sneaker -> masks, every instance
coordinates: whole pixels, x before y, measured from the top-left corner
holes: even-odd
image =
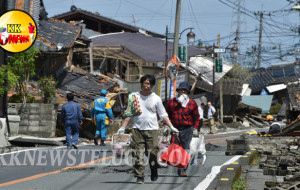
[[[181,177],[187,177],[187,176],[186,172],[182,172],[178,175]]]
[[[97,145],[98,145],[98,137],[96,135],[94,139],[94,144]]]
[[[71,145],[75,148],[73,149],[78,149],[77,145],[75,144],[73,144]]]
[[[215,134],[211,132],[209,133],[207,134]]]
[[[67,149],[72,149],[72,147],[67,147]]]
[[[158,174],[157,169],[151,169],[151,181],[156,181],[158,178]]]
[[[101,142],[100,146],[106,146],[106,143],[105,145],[104,140],[101,140]]]
[[[144,177],[137,177],[137,182],[135,183],[140,184],[144,184]]]

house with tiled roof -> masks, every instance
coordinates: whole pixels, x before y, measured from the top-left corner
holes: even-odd
[[[102,15],[97,12],[95,13],[85,10],[80,9],[73,5],[74,6],[71,6],[70,10],[71,11],[60,14],[54,16],[53,18],[64,20],[67,22],[76,21],[80,21],[85,24],[86,28],[103,34],[122,32],[123,30],[124,32],[139,33],[139,32],[144,33],[153,36],[153,37],[164,38],[164,35],[153,32],[149,30],[144,29],[121,22],[111,18],[106,17]]]

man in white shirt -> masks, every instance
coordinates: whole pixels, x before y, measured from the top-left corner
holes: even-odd
[[[203,103],[202,102],[200,106],[198,106],[198,109],[200,117],[200,121],[198,129],[198,133],[200,133],[201,128],[203,124],[204,112],[204,108],[205,104]]]
[[[208,102],[208,117],[210,128],[210,133],[208,134],[213,134],[215,133],[214,124],[215,124],[214,121],[214,115],[216,112],[215,108],[211,105],[211,102]]]
[[[157,116],[164,121],[167,126],[169,126],[174,133],[179,133],[178,129],[174,128],[171,123],[169,119],[168,115],[165,109],[159,96],[151,91],[155,83],[155,77],[151,75],[145,75],[140,79],[141,87],[141,91],[136,93],[138,97],[141,110],[141,113],[133,116],[132,144],[135,151],[134,157],[135,155],[134,173],[137,178],[137,184],[144,184],[144,174],[145,170],[144,157],[145,150],[150,152],[149,162],[151,171],[151,181],[156,181],[158,177],[157,169],[158,165],[157,161],[159,128]],[[124,133],[126,127],[131,119],[131,117],[127,117],[122,124],[121,128],[118,131],[118,133]]]

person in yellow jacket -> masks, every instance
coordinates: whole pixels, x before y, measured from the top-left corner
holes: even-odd
[[[107,91],[103,89],[102,91],[101,89],[101,96],[98,98],[94,100],[93,105],[91,111],[91,117],[93,122],[97,121],[96,122],[96,132],[94,140],[94,144],[97,145],[98,145],[98,139],[101,138],[101,142],[100,146],[105,146],[104,141],[105,139],[106,141],[107,127],[109,123],[109,118],[113,123],[113,114],[110,103],[106,97]]]

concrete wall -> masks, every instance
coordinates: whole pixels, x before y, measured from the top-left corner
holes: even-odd
[[[20,117],[19,125],[18,134],[22,134],[34,136],[39,137],[54,137],[56,129],[57,111],[57,107],[53,104],[28,103],[24,105],[20,103],[8,103],[8,115],[19,115]],[[16,131],[15,127],[18,127],[17,121],[10,121],[9,118],[11,129],[11,130]],[[13,118],[15,117],[8,117]]]

